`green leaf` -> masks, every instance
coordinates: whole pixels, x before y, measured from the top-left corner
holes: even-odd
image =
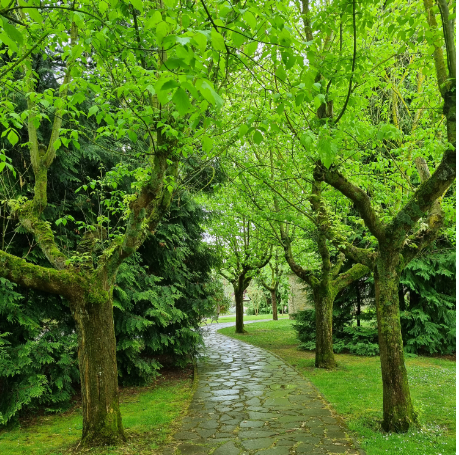
[[[211,37],[212,47],[217,51],[227,52],[226,51],[225,42],[223,36],[214,29],[212,29],[211,32]]]
[[[244,19],[251,29],[255,29],[257,26],[257,22],[255,17],[250,11],[246,11],[243,16]]]
[[[169,25],[165,22],[163,21],[159,23],[156,28],[156,36],[159,43],[161,43],[163,39],[169,32]]]
[[[135,8],[142,12],[143,12],[143,0],[130,0],[130,2],[134,7]]]
[[[193,37],[193,39],[196,43],[198,48],[202,53],[205,52],[206,47],[207,43],[207,38],[203,33],[197,32]]]
[[[18,48],[16,42],[9,37],[4,31],[0,31],[0,40],[14,52],[18,52]]]
[[[180,115],[183,116],[190,110],[191,106],[188,96],[184,90],[180,87],[179,87],[172,98],[172,100],[175,104]]]
[[[9,37],[12,40],[20,46],[23,44],[23,37],[22,33],[13,26],[9,24],[7,19],[2,16],[3,24],[3,28],[6,33]]]
[[[152,28],[162,21],[162,16],[160,11],[156,10],[147,21],[146,24],[146,28],[148,29]]]
[[[1,162],[0,165],[0,172],[2,172],[6,165],[6,164],[5,162]]]
[[[98,3],[98,7],[99,11],[102,15],[105,13],[108,8],[108,6],[107,2],[103,1],[99,1]]]
[[[202,148],[205,153],[209,152],[212,149],[213,145],[213,140],[207,136],[205,134],[202,138]]]
[[[247,132],[249,128],[248,125],[244,124],[242,124],[239,128],[239,137],[242,138]]]
[[[327,169],[331,166],[336,155],[338,148],[332,140],[330,136],[323,136],[325,137],[320,137],[317,144],[319,156],[322,162]]]
[[[7,136],[8,141],[10,142],[12,146],[15,146],[17,143],[19,139],[19,138],[15,131],[11,129]]]
[[[175,7],[177,2],[177,0],[163,0],[163,2],[167,7],[171,9]]]
[[[304,92],[302,92],[297,95],[295,99],[295,103],[297,107],[301,105],[303,101],[305,95]]]
[[[253,140],[258,146],[263,140],[263,136],[260,131],[256,130],[253,135]]]
[[[128,136],[131,141],[135,143],[137,142],[137,135],[134,131],[130,130],[128,130]]]
[[[314,99],[314,105],[317,110],[321,105],[325,103],[325,95],[323,94],[318,94]]]
[[[206,100],[210,102],[210,103],[218,108],[220,108],[223,104],[223,99],[218,95],[210,84],[210,83],[206,81],[201,80],[196,83],[196,86]]]
[[[57,139],[53,142],[53,146],[55,150],[58,150],[62,144],[60,139],[59,138]]]
[[[36,22],[40,24],[43,22],[43,19],[41,15],[38,10],[38,9],[33,8],[29,8],[24,11],[30,16],[31,20],[32,19]],[[19,5],[22,6],[30,6],[23,0],[19,0]]]
[[[276,70],[275,75],[276,77],[283,81],[285,81],[287,77],[286,73],[282,65]]]
[[[238,48],[242,46],[245,43],[246,39],[241,33],[238,33],[234,31],[232,31],[231,36],[234,47]]]
[[[184,89],[187,89],[196,100],[200,99],[198,91],[197,91],[195,86],[190,82],[189,81],[185,81],[181,83],[181,87]]]
[[[162,84],[160,89],[161,91],[165,90],[169,90],[174,88],[179,87],[180,84],[174,80],[170,79],[172,80],[169,80],[163,84]]]
[[[252,41],[245,46],[245,51],[247,55],[251,56],[254,54],[258,47],[258,42],[256,41]]]

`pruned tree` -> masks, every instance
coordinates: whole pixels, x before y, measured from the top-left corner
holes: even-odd
[[[456,78],[455,59],[455,48],[447,3],[443,0],[438,0],[442,20],[447,64],[441,46],[434,44],[434,58],[438,84],[443,103],[443,111],[446,121],[447,138],[448,144],[441,162],[431,176],[425,159],[420,158],[415,161],[421,183],[414,192],[404,206],[387,221],[383,221],[367,192],[360,186],[353,183],[335,165],[328,168],[319,162],[314,175],[317,181],[324,181],[339,191],[353,202],[367,228],[377,241],[378,249],[363,249],[354,247],[343,239],[341,249],[348,257],[365,265],[371,270],[374,276],[383,389],[383,428],[388,431],[405,431],[417,420],[411,398],[405,364],[399,312],[399,289],[400,275],[406,265],[437,237],[443,224],[444,217],[438,200],[443,196],[455,179],[456,173],[456,141],[455,82]],[[424,1],[428,24],[434,34],[437,30],[437,24],[431,0]],[[425,223],[418,224],[423,219]]]
[[[258,280],[263,287],[270,292],[273,318],[273,320],[278,320],[277,308],[278,304],[277,299],[277,294],[281,279],[283,275],[284,271],[281,265],[278,248],[276,248],[274,252],[274,258],[273,256],[268,264],[270,270],[266,272],[270,275],[268,281],[265,277],[261,272]]]
[[[252,280],[258,273],[260,269],[266,266],[271,259],[272,245],[266,242],[263,236],[263,231],[260,231],[248,216],[242,215],[240,217],[232,219],[230,224],[228,217],[218,226],[214,227],[213,234],[216,238],[217,243],[224,256],[224,261],[219,271],[222,276],[229,281],[233,287],[236,307],[236,333],[244,333],[243,317],[244,313],[243,300],[244,293]],[[231,215],[227,212],[226,217]]]

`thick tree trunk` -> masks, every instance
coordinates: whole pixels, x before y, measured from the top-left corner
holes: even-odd
[[[323,288],[325,287],[320,285],[313,288],[316,318],[316,341],[315,364],[316,368],[324,368],[331,369],[336,367],[333,350],[332,331],[333,303],[334,299],[329,290]]]
[[[271,300],[272,306],[273,320],[278,320],[277,308],[277,304],[276,291],[274,290],[275,291],[270,291],[271,293]]]
[[[236,307],[236,320],[235,333],[244,333],[243,314],[244,310],[243,305],[243,297],[244,289],[235,289],[234,292]]]
[[[400,321],[398,288],[399,284],[399,275],[398,270],[400,266],[398,252],[392,252],[382,248],[377,260],[374,275],[380,354],[383,388],[383,430],[397,432],[406,432],[416,420],[416,415],[413,409],[408,382],[407,372],[405,367],[403,346]]]
[[[78,354],[83,412],[83,426],[82,439],[83,445],[97,445],[114,444],[125,440],[119,404],[115,333],[114,329],[113,310],[111,298],[106,298],[109,293],[102,291],[98,294],[90,292],[89,298],[75,300],[71,302],[71,308],[77,327],[79,346]]]

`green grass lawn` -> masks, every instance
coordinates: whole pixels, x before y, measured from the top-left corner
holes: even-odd
[[[244,321],[262,320],[271,319],[272,319],[272,314],[260,314],[258,315],[244,315]],[[235,322],[236,318],[235,319],[235,315],[224,315],[219,317],[218,322],[219,323]],[[278,314],[278,319],[288,319],[288,314]],[[216,323],[210,319],[206,319],[205,323],[202,324],[207,324]]]
[[[115,447],[97,448],[79,451],[94,455],[117,454],[129,455],[148,454],[161,454],[160,448],[174,431],[176,427],[176,421],[186,410],[192,397],[192,379],[183,379],[159,380],[154,386],[150,387],[124,389],[121,394],[121,411],[127,438],[126,444]],[[82,432],[82,419],[80,409],[76,408],[71,411],[62,415],[39,417],[33,424],[0,432],[0,455],[61,455],[74,453]]]
[[[356,435],[362,447],[368,455],[390,455],[395,454],[418,455],[447,455],[456,453],[455,397],[455,362],[433,358],[419,357],[406,359],[411,392],[415,407],[419,414],[420,427],[405,434],[386,434],[379,430],[379,424],[382,419],[382,384],[379,357],[362,357],[343,354],[336,354],[338,369],[330,371],[314,368],[314,352],[297,350],[298,341],[291,320],[283,320],[252,324],[245,326],[246,334],[236,335],[232,327],[218,330],[222,333],[266,349],[276,354],[292,365],[312,382],[345,420],[348,426]]]

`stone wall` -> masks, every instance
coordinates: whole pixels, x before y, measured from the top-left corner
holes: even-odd
[[[309,294],[308,289],[308,285],[301,280],[294,274],[289,274],[289,280],[290,290],[288,304],[288,311],[290,319],[294,319],[294,315],[296,312],[314,308],[312,297]]]

